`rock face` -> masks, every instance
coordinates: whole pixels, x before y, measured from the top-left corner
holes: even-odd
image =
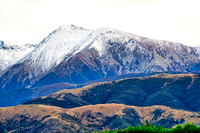
[[[164,45],[154,44],[150,43],[145,45],[132,42],[128,40],[124,42],[110,42],[109,40],[105,42],[106,47],[104,53],[99,54],[99,51],[92,47],[89,49],[84,50],[78,53],[70,59],[64,60],[52,71],[41,80],[45,80],[41,83],[47,82],[54,77],[55,77],[59,80],[55,82],[63,82],[74,83],[78,84],[83,83],[94,80],[104,77],[134,73],[141,73],[164,72],[172,71],[179,72],[191,72],[198,71],[200,67],[199,66],[199,56],[194,48],[189,48],[183,45],[172,44]],[[135,48],[131,48],[127,45],[130,45]]]
[[[168,108],[170,107],[161,106],[141,107],[129,106],[121,104],[101,104],[97,105],[91,105],[80,107],[68,109],[60,108],[55,106],[37,105],[21,105],[13,107],[0,108],[0,133],[13,132],[24,132],[28,133],[35,132],[39,133],[42,132],[58,132],[62,133],[66,132],[71,133],[78,132],[82,133],[95,131],[108,130],[115,130],[119,128],[123,128],[127,127],[131,125],[133,126],[136,124],[145,124],[147,119],[151,124],[159,125],[157,124],[165,125],[166,128],[169,128],[178,124],[182,124],[188,122],[193,123],[199,125],[200,121],[198,113],[179,110]]]
[[[106,77],[134,73],[143,73],[175,71],[178,72],[192,72],[200,70],[200,57],[196,48],[189,47],[178,43],[174,43],[165,41],[153,40],[128,33],[109,28],[103,28],[95,30],[89,30],[72,25],[70,26],[61,26],[42,41],[36,49],[24,58],[5,71],[0,77],[0,86],[1,90],[19,89],[45,85],[64,82],[76,84],[80,84]]]

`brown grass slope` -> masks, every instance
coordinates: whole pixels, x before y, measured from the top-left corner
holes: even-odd
[[[172,107],[177,109],[181,109],[193,111],[200,111],[200,75],[196,74],[176,74],[172,75],[168,74],[159,74],[154,76],[139,78],[133,78],[125,79],[114,81],[99,83],[92,84],[81,88],[75,89],[66,89],[45,97],[34,99],[25,103],[26,104],[41,104],[57,106],[65,108],[69,108],[78,107],[86,105],[102,104],[109,103],[116,103],[128,105],[138,106],[145,107],[143,106],[162,105]]]
[[[96,129],[90,129],[83,125],[74,118],[67,114],[67,110],[58,107],[41,105],[17,105],[19,106],[10,107],[0,108],[0,131],[1,133],[12,132],[20,132],[31,133],[35,132],[39,133],[44,132],[42,133],[51,132],[82,132],[94,130]]]
[[[151,123],[164,125],[167,127],[171,127],[178,124],[182,124],[187,122],[194,123],[200,125],[200,118],[198,118],[198,113],[185,111],[181,110],[172,109],[168,107],[162,106],[138,107],[133,106],[129,106],[121,104],[99,104],[97,105],[91,105],[74,108],[68,109],[64,109],[59,107],[43,105],[22,105],[11,107],[0,108],[0,132],[25,132],[29,133],[36,132],[38,133],[43,132],[64,132],[68,133],[73,132],[78,132],[95,131],[108,129],[109,130],[113,130],[126,127],[137,124],[145,124],[146,119]]]

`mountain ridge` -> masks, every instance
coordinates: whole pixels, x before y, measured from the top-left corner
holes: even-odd
[[[143,106],[162,105],[172,107],[176,109],[180,109],[192,111],[200,111],[200,106],[197,104],[200,99],[199,95],[199,91],[200,81],[199,74],[177,74],[173,75],[163,74],[159,74],[155,76],[136,78],[131,78],[114,81],[96,83],[76,89],[66,89],[55,93],[51,95],[40,98],[37,98],[24,103],[25,104],[41,104],[57,106],[64,108],[70,108],[88,105],[99,104],[114,103],[118,103],[127,105],[138,106],[145,107]]]

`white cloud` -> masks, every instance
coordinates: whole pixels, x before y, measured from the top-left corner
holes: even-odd
[[[200,35],[200,16],[199,14],[200,10],[198,0],[123,0],[55,0],[0,0],[0,39],[5,40],[23,42],[37,43],[40,41],[52,31],[56,29],[59,25],[66,24],[73,24],[87,28],[97,28],[107,26],[115,28],[136,34],[152,38],[180,42],[189,45],[200,45],[200,40],[198,36]]]

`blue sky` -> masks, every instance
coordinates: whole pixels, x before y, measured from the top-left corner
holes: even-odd
[[[200,2],[197,0],[0,0],[0,40],[23,43],[38,43],[51,32],[61,25],[68,25],[72,24],[90,29],[105,27],[110,27],[129,32],[154,39],[166,40],[170,41],[179,42],[191,46],[195,46],[200,45],[200,7],[199,9]]]

